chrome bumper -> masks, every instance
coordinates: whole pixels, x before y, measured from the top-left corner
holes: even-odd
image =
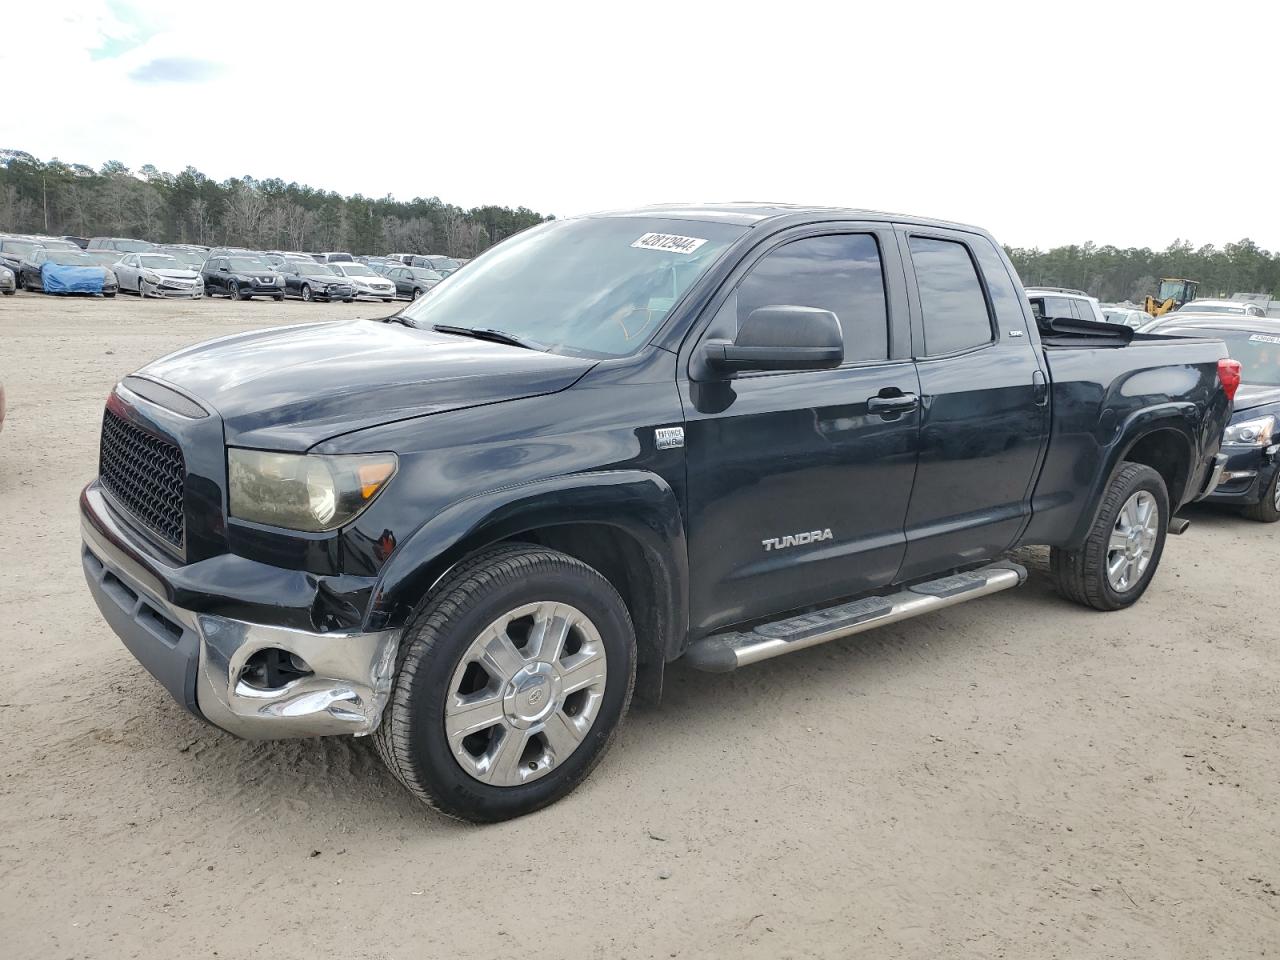
[[[1210,495],[1220,484],[1229,459],[1228,455],[1221,453],[1215,455],[1213,465],[1208,478],[1202,491],[1196,499],[1200,500]]]
[[[82,519],[83,567],[93,595],[105,618],[133,654],[181,704],[227,732],[250,740],[345,734],[364,736],[376,730],[390,693],[400,631],[318,633],[246,622],[180,608],[166,600],[154,579],[139,572],[137,563]],[[254,654],[272,647],[300,657],[312,673],[270,690],[246,682],[245,667]]]

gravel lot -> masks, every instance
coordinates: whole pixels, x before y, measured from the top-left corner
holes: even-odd
[[[478,958],[779,957],[1239,958],[1280,952],[1280,656],[1273,608],[1280,530],[1201,509],[1187,537],[1171,538],[1156,584],[1136,609],[1104,616],[1059,601],[1039,574],[1024,588],[722,677],[673,667],[664,703],[634,711],[605,762],[571,798],[524,820],[487,828],[466,827],[423,810],[385,773],[366,743],[347,739],[251,744],[223,735],[182,713],[102,623],[80,575],[76,493],[94,474],[101,403],[118,377],[178,346],[243,329],[322,318],[383,316],[386,305],[68,300],[25,294],[0,299],[0,378],[9,393],[9,419],[0,438],[0,555],[3,559],[0,725],[0,930],[5,958],[228,957]]]

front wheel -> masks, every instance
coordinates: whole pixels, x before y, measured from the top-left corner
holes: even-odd
[[[1123,609],[1135,603],[1146,591],[1158,567],[1164,548],[1170,516],[1169,498],[1163,478],[1157,471],[1145,465],[1127,462],[1122,464],[1111,478],[1084,544],[1077,550],[1053,548],[1051,552],[1051,571],[1059,592],[1072,601],[1104,611]]]
[[[417,300],[422,296],[423,292],[421,288],[414,288],[412,292],[412,300]]]
[[[1258,522],[1273,523],[1280,521],[1280,468],[1276,468],[1269,487],[1264,490],[1259,503],[1245,507],[1242,512],[1245,517]]]
[[[567,554],[531,545],[508,545],[487,551],[462,564],[436,592],[402,639],[392,693],[374,740],[379,754],[392,772],[421,800],[452,818],[492,823],[530,813],[571,793],[601,759],[629,705],[636,670],[636,644],[629,612],[612,585],[597,571]]]
[[[228,289],[228,297],[233,300],[237,301],[241,299],[241,294],[238,282],[232,281]]]
[[[301,288],[300,295],[303,302],[311,302],[313,298],[311,287],[307,284],[303,284]]]

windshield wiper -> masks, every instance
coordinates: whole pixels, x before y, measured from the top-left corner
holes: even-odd
[[[478,339],[511,345],[542,352],[547,349],[544,344],[497,329],[487,328],[473,328],[443,324],[436,324],[431,328],[437,332],[471,337]]]
[[[381,322],[388,323],[397,323],[412,328],[416,328],[416,326],[402,311],[386,317],[379,318]]]

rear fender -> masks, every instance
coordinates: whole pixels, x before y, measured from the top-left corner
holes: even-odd
[[[1178,444],[1177,448],[1185,458],[1186,471],[1179,480],[1180,488],[1169,490],[1171,511],[1176,513],[1189,498],[1189,491],[1194,492],[1197,472],[1200,466],[1195,435],[1200,413],[1192,402],[1173,402],[1137,410],[1120,424],[1114,439],[1103,452],[1103,467],[1094,478],[1087,502],[1092,507],[1081,512],[1071,539],[1072,546],[1084,543],[1112,476],[1121,463],[1125,462],[1138,444],[1157,433],[1167,435],[1169,444]]]

